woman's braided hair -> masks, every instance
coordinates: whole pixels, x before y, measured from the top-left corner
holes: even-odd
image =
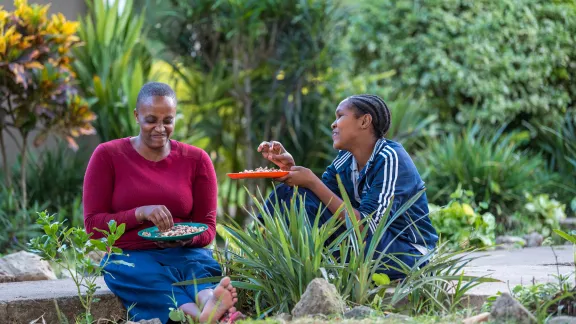
[[[372,123],[375,134],[377,138],[383,138],[387,133],[390,127],[391,121],[391,113],[385,102],[379,96],[368,94],[362,94],[358,95],[354,95],[347,98],[347,101],[352,104],[357,111],[356,117],[360,117],[365,114],[370,114],[372,117]]]

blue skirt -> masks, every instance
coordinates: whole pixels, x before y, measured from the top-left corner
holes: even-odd
[[[147,250],[125,250],[123,256],[112,255],[110,261],[122,261],[133,263],[134,267],[110,263],[105,268],[104,280],[111,291],[120,298],[124,306],[128,309],[134,305],[128,314],[134,322],[144,319],[159,318],[162,323],[168,323],[169,307],[175,308],[187,303],[196,302],[196,294],[205,289],[215,288],[215,284],[211,283],[183,286],[173,286],[172,284],[183,281],[223,275],[220,266],[213,257],[212,250],[201,248],[188,248],[180,247],[176,248]],[[177,305],[173,304],[172,297],[176,300]]]
[[[392,254],[406,265],[410,267],[414,266],[415,264],[422,255],[414,246],[398,237],[395,237],[390,231],[386,231],[381,240],[377,246],[377,250],[386,254]],[[293,187],[282,184],[275,188],[265,203],[265,209],[269,212],[274,211],[274,207],[277,202],[282,212],[284,208],[283,201],[289,208],[291,199],[295,196]],[[298,195],[305,197],[304,202],[304,207],[311,224],[314,223],[321,201],[311,190],[304,188],[298,188]],[[387,267],[377,271],[378,272],[387,274],[391,280],[404,278],[405,274],[394,269]],[[320,215],[319,226],[321,226],[334,216],[329,210],[322,205],[323,210]],[[395,268],[399,267],[396,262],[389,258],[383,257],[383,263]],[[345,229],[341,228],[328,240],[331,241],[337,238]],[[300,207],[298,203],[295,206]]]

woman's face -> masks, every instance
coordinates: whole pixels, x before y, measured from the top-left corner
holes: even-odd
[[[140,126],[140,137],[147,146],[153,149],[161,148],[165,146],[172,135],[174,128],[176,113],[176,103],[172,98],[164,96],[154,96],[139,105],[135,112],[134,112],[136,119]]]
[[[356,117],[356,110],[346,99],[339,104],[336,110],[336,119],[332,124],[332,131],[333,147],[336,149],[350,151],[354,146],[357,140],[363,138],[367,134],[371,134],[368,128],[371,124],[371,118],[370,114],[359,117]]]

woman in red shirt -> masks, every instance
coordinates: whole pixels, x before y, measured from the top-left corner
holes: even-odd
[[[114,140],[99,145],[91,157],[85,176],[83,195],[85,228],[96,240],[103,235],[93,229],[107,229],[107,223],[111,220],[126,224],[126,232],[117,242],[117,247],[124,249],[125,256],[111,255],[111,263],[106,268],[104,278],[107,285],[122,301],[125,307],[132,307],[130,314],[135,320],[158,318],[164,323],[168,322],[169,307],[173,307],[172,296],[177,302],[179,308],[200,322],[205,322],[209,319],[219,319],[226,314],[236,313],[237,295],[228,278],[224,278],[218,285],[202,284],[187,286],[171,286],[177,282],[221,275],[221,268],[214,259],[210,250],[204,248],[215,239],[217,196],[217,183],[213,164],[206,152],[193,146],[171,140],[176,116],[176,97],[174,92],[167,84],[152,82],[143,86],[139,93],[134,115],[140,127],[139,136]],[[176,222],[203,222],[209,229],[188,241],[164,243],[145,240],[137,235],[139,230],[155,225],[162,231],[169,230]],[[117,261],[133,263],[134,267],[121,265]]]

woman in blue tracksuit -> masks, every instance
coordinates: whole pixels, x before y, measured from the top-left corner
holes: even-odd
[[[336,109],[336,119],[332,125],[333,147],[340,152],[319,179],[311,170],[301,166],[296,166],[295,161],[279,142],[274,141],[261,143],[257,150],[266,158],[284,170],[291,171],[288,175],[277,180],[283,182],[267,200],[266,207],[270,209],[278,200],[288,202],[293,196],[293,186],[299,186],[298,193],[306,196],[305,207],[312,223],[320,205],[327,207],[320,219],[320,225],[329,220],[343,203],[336,178],[339,175],[354,208],[355,217],[360,220],[372,215],[367,224],[369,228],[369,236],[373,234],[379,223],[387,220],[382,217],[391,203],[389,218],[393,217],[398,209],[412,197],[425,188],[424,184],[412,160],[401,144],[383,138],[390,128],[391,116],[388,107],[379,96],[364,94],[349,97],[342,101]],[[418,200],[405,212],[392,222],[377,247],[378,251],[394,254],[409,266],[413,266],[418,257],[435,247],[438,237],[428,216],[428,205],[426,195],[422,194]],[[393,279],[402,277],[402,274],[394,270],[385,271]],[[343,213],[337,217],[345,217]]]

